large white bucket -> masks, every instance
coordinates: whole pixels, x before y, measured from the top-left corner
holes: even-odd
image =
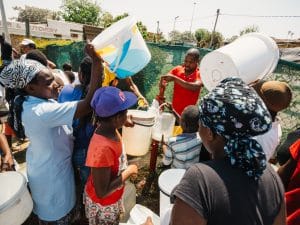
[[[125,18],[116,22],[106,29],[95,38],[92,42],[97,52],[105,61],[109,63],[110,69],[120,78],[125,78],[133,75],[137,73],[145,67],[149,62],[151,58],[151,55],[143,38],[139,31],[134,17],[129,16]]]
[[[231,76],[235,76],[239,77],[248,84],[258,79],[262,79],[266,75],[272,73],[276,67],[279,59],[279,50],[275,41],[271,38],[260,33],[250,33],[240,37],[231,43],[209,53],[202,58],[200,66],[200,73],[204,86],[209,90],[213,89],[218,83],[227,77]]]
[[[186,170],[182,169],[169,169],[161,173],[160,177],[159,175],[158,183],[160,191],[160,216],[164,215],[164,211],[168,209],[169,209],[170,205],[171,205],[170,200],[170,195],[174,187],[179,183],[183,176]]]
[[[156,118],[155,124],[154,124],[152,132],[152,139],[157,140],[155,141],[160,141],[162,140],[162,136],[164,137],[164,141],[166,141],[172,136],[176,118],[175,117],[172,113],[162,112]]]
[[[27,218],[30,214],[33,208],[33,202],[30,195],[26,185],[26,179],[21,173],[12,171],[13,172],[8,172],[0,173],[0,182],[1,186],[0,195],[0,225],[19,225],[23,223]]]
[[[140,156],[145,155],[148,151],[150,146],[152,130],[152,126],[154,125],[155,118],[154,114],[148,111],[136,110],[128,110],[128,115],[132,115],[132,119],[134,123],[134,127],[127,127],[123,126],[122,131],[122,139],[123,141],[126,154],[134,156]]]

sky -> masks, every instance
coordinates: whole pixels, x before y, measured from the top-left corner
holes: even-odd
[[[216,31],[222,33],[225,38],[229,38],[235,35],[239,35],[240,31],[249,26],[257,26],[259,31],[275,38],[292,39],[296,39],[300,38],[300,0],[204,0],[115,0],[96,0],[102,10],[110,13],[114,16],[126,13],[135,17],[145,25],[150,32],[157,32],[157,27],[167,37],[168,33],[174,29],[181,32],[188,31],[194,32],[196,29],[203,28],[212,31],[216,18],[216,11],[220,8],[220,15],[217,21],[216,27]],[[6,13],[7,20],[17,16],[17,12],[11,8],[18,6],[24,7],[25,5],[54,10],[59,10],[63,0],[3,0]]]

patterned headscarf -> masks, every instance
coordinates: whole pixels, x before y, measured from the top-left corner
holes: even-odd
[[[253,89],[245,84],[240,78],[232,77],[225,79],[208,94],[203,98],[199,106],[200,112],[200,121],[202,125],[209,128],[215,133],[225,138],[226,142],[224,149],[226,156],[230,161],[231,165],[235,167],[240,168],[250,177],[257,179],[263,172],[266,167],[266,158],[261,146],[257,141],[251,138],[252,136],[256,136],[267,132],[271,127],[272,119],[265,105]]]
[[[37,73],[46,68],[45,66],[34,60],[25,59],[21,59],[19,60],[15,60],[3,69],[0,75],[0,83],[4,86],[10,88],[16,88],[21,89],[25,87],[35,76]]]
[[[4,86],[10,89],[11,96],[9,101],[10,116],[9,114],[8,122],[15,132],[18,138],[25,139],[25,131],[22,122],[21,116],[23,109],[23,101],[24,103],[26,93],[22,89],[31,82],[34,77],[42,70],[46,68],[46,67],[36,61],[23,58],[19,60],[15,60],[3,69],[0,75],[0,83]]]

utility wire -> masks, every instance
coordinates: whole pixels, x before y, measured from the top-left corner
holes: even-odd
[[[220,15],[227,16],[243,17],[260,17],[275,18],[300,18],[300,16],[283,16],[285,15],[277,16],[273,16],[257,15],[246,15],[238,14],[234,14],[220,13]]]

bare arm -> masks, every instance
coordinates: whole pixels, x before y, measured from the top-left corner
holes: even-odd
[[[181,86],[186,89],[193,91],[198,91],[203,85],[202,81],[198,80],[194,82],[189,82],[185,81],[182,79],[178,77],[171,74],[167,74],[162,76],[161,79],[163,79],[169,82],[172,81],[173,81]]]
[[[110,167],[96,168],[92,168],[91,171],[93,178],[94,183],[97,196],[101,198],[103,198],[107,196],[122,186],[127,179],[131,176],[137,174],[137,166],[135,165],[129,165],[126,170],[123,171],[121,175],[112,179],[111,174],[111,169]]]
[[[286,189],[290,181],[290,179],[294,172],[297,165],[297,161],[290,157],[290,159],[283,165],[279,168],[277,172],[281,179],[283,183]]]
[[[201,225],[206,225],[207,223],[207,221],[200,215],[196,212],[196,210],[180,199],[178,198],[176,198],[174,206],[172,210],[170,225],[183,225],[181,224],[190,225],[196,225],[194,224]]]
[[[133,92],[139,99],[143,99],[143,100],[147,107],[149,104],[146,99],[140,92],[138,88],[133,81],[131,77],[127,77],[126,80],[127,85],[129,86],[131,91],[133,91]]]
[[[281,206],[281,208],[279,212],[274,221],[273,225],[286,225],[286,211],[285,202],[283,199]]]
[[[90,112],[91,112],[92,109],[90,105],[94,92],[100,87],[102,82],[103,70],[102,59],[101,59],[97,56],[93,45],[91,44],[87,44],[85,49],[88,54],[92,59],[92,67],[90,85],[86,97],[78,103],[74,118],[79,118],[85,115]]]
[[[12,166],[14,163],[12,154],[10,149],[6,138],[4,134],[1,133],[0,136],[0,147],[2,150],[4,154],[4,161],[2,162],[9,164],[7,165]],[[1,166],[1,162],[0,160],[0,164]]]

